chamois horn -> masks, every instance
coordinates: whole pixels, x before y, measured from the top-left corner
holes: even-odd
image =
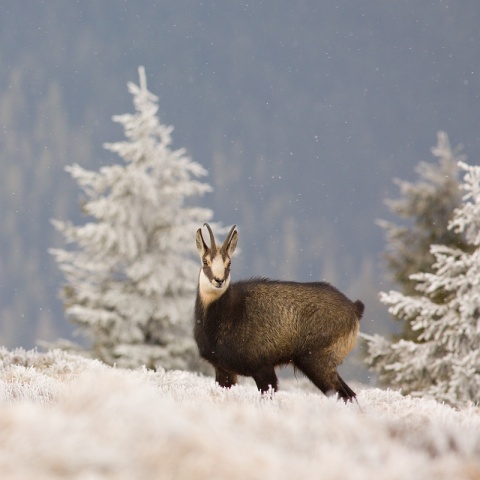
[[[236,225],[233,225],[224,241],[223,245],[222,245],[221,249],[224,253],[226,251],[229,243],[234,232],[236,228]]]
[[[204,223],[204,225],[208,230],[210,237],[210,249],[212,253],[216,253],[216,245],[214,235],[208,223]]]

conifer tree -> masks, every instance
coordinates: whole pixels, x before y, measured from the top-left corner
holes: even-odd
[[[54,225],[73,248],[51,250],[68,282],[62,291],[67,315],[92,342],[91,354],[107,363],[127,367],[145,365],[150,368],[193,368],[196,361],[196,349],[191,338],[191,325],[197,276],[197,264],[192,257],[195,253],[194,231],[213,216],[211,210],[197,207],[189,200],[210,191],[211,187],[198,179],[207,173],[202,166],[188,158],[183,149],[172,150],[172,127],[163,125],[158,118],[158,98],[148,91],[144,68],[139,67],[140,84],[129,83],[128,88],[133,97],[135,113],[116,116],[112,119],[123,126],[126,141],[104,144],[106,149],[117,154],[125,163],[105,166],[98,171],[88,171],[77,165],[66,167],[85,195],[82,211],[92,220],[82,225],[74,225],[69,222],[53,221]]]
[[[420,332],[419,343],[402,339],[393,343],[380,336],[366,336],[368,351],[367,363],[379,373],[381,382],[415,395],[427,395],[452,404],[467,401],[480,402],[480,192],[480,167],[460,162],[459,166],[465,171],[463,189],[465,193],[462,204],[454,212],[453,218],[448,227],[450,232],[464,235],[469,247],[468,251],[445,245],[432,245],[431,250],[434,259],[432,272],[422,272],[409,276],[415,284],[416,295],[406,295],[396,291],[381,294],[381,301],[387,305],[392,314],[411,323],[413,329]],[[442,292],[442,302],[438,301],[438,291]]]
[[[416,292],[416,283],[409,277],[415,272],[431,272],[434,257],[430,251],[431,244],[439,244],[466,249],[465,241],[462,235],[447,228],[448,222],[452,219],[453,211],[461,204],[461,196],[458,178],[458,162],[463,160],[458,147],[452,150],[446,132],[437,132],[437,145],[431,150],[438,163],[420,162],[416,168],[419,178],[415,183],[396,179],[400,192],[400,198],[387,200],[386,204],[392,214],[401,218],[402,224],[381,220],[377,222],[384,230],[387,244],[384,256],[388,272],[404,294],[411,295]],[[403,322],[402,339],[415,340],[418,336],[418,332],[413,331],[409,322]],[[442,292],[438,291],[439,301],[441,301]]]

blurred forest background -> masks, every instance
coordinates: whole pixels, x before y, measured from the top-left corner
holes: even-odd
[[[383,200],[399,196],[392,178],[415,179],[414,167],[421,160],[434,160],[429,149],[436,144],[436,131],[446,130],[453,146],[462,143],[470,164],[477,164],[480,157],[480,2],[474,1],[333,2],[270,0],[251,2],[231,2],[180,0],[174,2],[66,1],[10,1],[0,3],[0,163],[0,209],[3,229],[0,238],[0,345],[31,347],[40,339],[50,341],[73,333],[57,294],[63,280],[48,248],[63,244],[49,221],[53,218],[81,222],[80,192],[63,167],[75,163],[92,170],[121,161],[101,145],[122,139],[121,127],[111,121],[112,115],[133,112],[127,82],[137,82],[139,64],[146,67],[149,90],[159,96],[161,122],[174,125],[174,148],[185,147],[190,156],[210,171],[208,180],[215,190],[201,201],[203,205],[214,210],[216,222],[238,225],[241,251],[234,266],[234,278],[261,275],[303,281],[325,279],[367,305],[362,331],[386,334],[395,327],[376,295],[390,286],[381,257],[385,243],[376,219],[390,217]]]

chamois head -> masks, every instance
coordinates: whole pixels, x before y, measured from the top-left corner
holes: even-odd
[[[230,283],[230,273],[231,257],[237,245],[238,237],[235,224],[231,229],[222,245],[217,245],[212,230],[208,224],[204,224],[208,230],[210,238],[210,247],[208,247],[204,240],[201,229],[198,229],[196,233],[196,244],[202,263],[202,267],[200,272],[199,285],[200,294],[204,303],[208,303],[219,297],[228,287]]]

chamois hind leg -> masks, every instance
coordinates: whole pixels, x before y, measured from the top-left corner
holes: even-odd
[[[222,387],[227,388],[229,388],[237,383],[237,374],[229,372],[219,367],[215,367],[216,378],[216,382]]]
[[[344,399],[345,402],[350,401],[354,401],[352,400],[356,398],[356,394],[340,376],[337,372],[337,376],[339,381],[341,385],[342,390],[338,392],[340,397]]]
[[[296,359],[294,363],[325,395],[329,396],[336,393],[346,402],[353,401],[356,395],[353,391],[341,378],[338,374],[335,366],[329,359],[321,358],[316,358],[313,354]]]
[[[258,370],[252,375],[256,383],[258,390],[260,390],[262,394],[267,392],[271,389],[276,392],[278,388],[278,380],[275,371],[274,367],[270,366],[265,366]]]

